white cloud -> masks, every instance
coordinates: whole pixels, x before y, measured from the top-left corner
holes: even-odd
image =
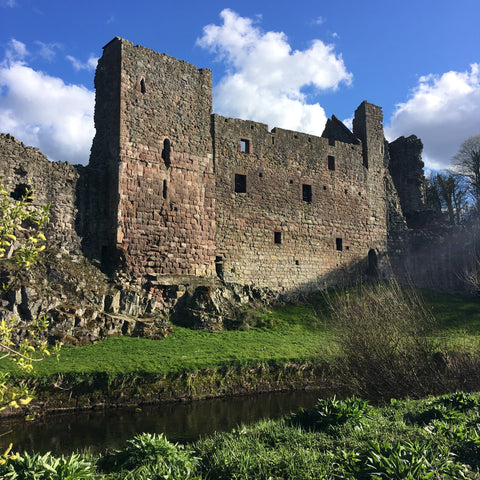
[[[34,42],[39,48],[37,54],[44,59],[50,62],[53,61],[56,55],[56,49],[60,48],[62,46],[61,45],[57,43],[53,43],[47,44],[43,42],[39,41]]]
[[[324,23],[325,21],[325,19],[321,16],[318,17],[313,20],[314,25],[315,24],[320,25]]]
[[[399,103],[390,121],[391,125],[385,130],[390,140],[402,135],[407,136],[413,133],[422,139],[424,146],[424,152],[423,157],[427,167],[436,170],[451,167],[452,158],[457,152],[460,145],[466,138],[480,133],[480,63],[473,63],[470,67],[470,71],[460,72],[451,71],[440,75],[428,75],[420,77],[418,84],[412,92],[411,98],[404,103]]]
[[[28,145],[36,146],[52,160],[70,161],[72,163],[88,163],[90,149],[94,132],[93,116],[94,106],[94,93],[81,85],[67,85],[60,79],[35,70],[28,66],[24,60],[28,54],[26,47],[22,42],[12,40],[0,66],[0,131],[12,134]]]
[[[79,60],[72,56],[68,55],[66,58],[72,63],[74,70],[78,71],[81,70],[95,71],[98,61],[98,57],[95,57],[92,53],[89,58],[86,62],[83,62]]]
[[[12,8],[16,6],[17,5],[16,0],[2,0],[1,6],[2,5],[4,7],[8,7]]]
[[[311,86],[319,90],[336,90],[342,82],[348,85],[352,82],[352,74],[347,72],[342,57],[334,53],[334,47],[313,39],[310,48],[302,51],[292,49],[284,32],[263,32],[253,24],[252,19],[241,17],[231,10],[225,9],[219,14],[224,23],[219,26],[211,24],[204,27],[202,37],[197,40],[197,44],[217,54],[218,58],[226,63],[228,71],[215,88],[214,93],[215,110],[224,115],[255,120],[275,126],[321,135],[326,119],[324,109],[317,103],[308,105],[306,95],[301,92],[303,87]]]

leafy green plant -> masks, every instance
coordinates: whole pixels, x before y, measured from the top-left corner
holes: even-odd
[[[455,457],[447,447],[441,447],[430,442],[402,440],[397,442],[386,442],[381,444],[377,442],[370,442],[360,451],[351,450],[342,452],[341,461],[337,466],[339,472],[334,478],[346,478],[367,479],[374,478],[412,480],[425,480],[434,478],[451,479],[469,478],[469,470],[463,465],[455,461]]]
[[[302,409],[297,413],[292,415],[290,419],[292,424],[299,425],[305,428],[321,430],[331,430],[338,426],[346,423],[347,421],[356,426],[361,426],[370,416],[372,412],[372,408],[368,405],[368,401],[363,400],[356,397],[350,397],[344,400],[337,400],[335,396],[331,398],[319,400],[315,406],[311,409]]]
[[[74,454],[67,456],[55,457],[49,452],[43,455],[37,454],[30,455],[26,451],[22,454],[13,456],[7,459],[5,463],[0,463],[0,478],[7,480],[83,480],[95,478],[95,469],[93,464],[89,461],[83,458],[78,454]]]
[[[190,479],[195,478],[194,472],[198,462],[197,458],[193,456],[191,448],[169,442],[163,435],[144,433],[126,442],[126,448],[103,455],[98,461],[97,466],[102,472],[124,472],[124,478],[159,478],[172,480],[177,479]]]
[[[28,270],[32,264],[36,262],[40,253],[45,249],[45,237],[40,229],[49,219],[49,206],[35,208],[30,204],[34,197],[32,187],[26,189],[25,194],[18,200],[11,197],[0,180],[0,263],[2,267],[7,265],[16,270]],[[45,318],[36,319],[27,327],[23,339],[19,342],[14,339],[18,324],[17,319],[2,318],[0,320],[0,359],[8,359],[24,372],[29,373],[33,372],[33,363],[53,353],[51,348],[40,334],[46,329],[47,325]],[[0,373],[0,410],[10,407],[16,408],[29,403],[32,397],[25,382],[12,380],[9,373],[3,369]],[[11,285],[4,285],[2,289],[7,290]],[[59,345],[53,351],[58,354]]]

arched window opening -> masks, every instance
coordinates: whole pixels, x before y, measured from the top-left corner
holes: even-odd
[[[164,161],[166,167],[169,168],[171,164],[170,156],[171,152],[171,144],[169,139],[168,138],[164,140],[163,144],[162,157]]]
[[[374,249],[370,249],[368,253],[368,264],[367,273],[368,275],[376,278],[379,274],[378,263],[378,259],[376,251]]]

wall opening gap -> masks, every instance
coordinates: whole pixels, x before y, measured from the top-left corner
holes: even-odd
[[[339,251],[343,251],[343,239],[341,238],[336,238],[336,250]]]
[[[328,170],[334,171],[335,169],[335,157],[329,155],[327,158]]]
[[[277,244],[281,244],[282,242],[282,232],[278,231],[275,231],[274,234],[274,243]]]
[[[163,148],[162,153],[161,155],[164,161],[165,167],[169,168],[171,164],[170,154],[171,156],[171,144],[170,139],[166,138],[163,143]]]
[[[163,186],[162,193],[163,199],[167,199],[167,182],[165,178],[163,181]]]
[[[308,184],[303,184],[302,187],[302,198],[304,202],[308,203],[312,203],[312,185]]]
[[[247,139],[241,139],[240,142],[240,152],[243,153],[250,153],[250,141]]]
[[[247,189],[246,188],[246,175],[242,174],[235,174],[234,183],[234,189],[235,193],[246,193]]]

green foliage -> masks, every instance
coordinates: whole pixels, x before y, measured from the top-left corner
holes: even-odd
[[[91,462],[83,458],[78,454],[74,454],[67,456],[56,457],[49,452],[43,455],[35,454],[31,455],[25,452],[20,455],[16,455],[0,465],[0,478],[7,480],[82,480],[95,478],[95,469]]]
[[[365,479],[378,478],[387,479],[424,480],[436,478],[449,479],[458,479],[469,478],[469,470],[463,465],[455,461],[455,457],[447,447],[436,445],[431,442],[402,440],[395,442],[370,442],[366,443],[363,449],[359,450],[342,451],[341,458],[341,463],[337,465],[339,472],[335,477],[339,479],[346,478]]]
[[[128,441],[124,449],[103,455],[97,462],[98,469],[107,473],[120,472],[120,478],[142,479],[153,478],[173,480],[193,479],[198,459],[192,455],[192,451],[190,447],[170,443],[163,435],[159,435],[144,433]]]
[[[17,269],[27,269],[38,259],[38,255],[45,249],[45,237],[39,229],[48,221],[49,205],[38,209],[29,205],[34,197],[32,188],[27,188],[24,196],[17,200],[13,199],[0,181],[0,262],[3,266],[8,265]],[[14,333],[17,329],[18,323],[16,319],[0,318],[0,359],[8,359],[24,372],[29,373],[33,372],[33,363],[51,354],[51,350],[46,341],[39,336],[47,327],[45,318],[36,319],[26,330],[23,340],[18,343],[14,342]],[[24,381],[15,381],[10,378],[9,372],[2,368],[0,372],[0,410],[10,407],[16,407],[27,404],[31,399],[30,393]],[[52,350],[58,354],[59,345]],[[3,289],[8,289],[11,285],[3,285]]]
[[[304,428],[320,430],[333,429],[348,422],[357,427],[361,427],[363,422],[368,419],[372,410],[367,401],[354,397],[350,397],[344,400],[338,400],[334,397],[327,399],[322,399],[311,409],[302,409],[291,417],[291,423],[295,425],[299,425]]]
[[[389,479],[480,479],[480,449],[479,412],[480,394],[466,394],[459,392],[454,394],[417,400],[394,400],[383,407],[374,407],[357,398],[338,400],[320,400],[310,413],[322,417],[322,429],[300,427],[288,417],[276,421],[266,420],[247,426],[241,426],[228,433],[218,433],[185,447],[172,444],[161,435],[142,434],[127,442],[123,449],[93,457],[86,454],[63,457],[55,457],[49,453],[45,455],[12,455],[7,451],[0,459],[0,479],[65,479],[146,480],[179,479],[228,480],[233,479],[269,480],[276,479],[281,480]],[[427,425],[419,412],[427,412],[433,407],[440,407],[449,413],[441,418],[432,419]]]
[[[46,248],[38,242],[45,242],[45,237],[39,229],[48,221],[50,205],[39,208],[33,208],[30,204],[34,198],[33,187],[28,188],[23,196],[18,200],[13,200],[0,180],[0,261],[8,261],[13,264],[26,268],[36,261],[40,252]]]

